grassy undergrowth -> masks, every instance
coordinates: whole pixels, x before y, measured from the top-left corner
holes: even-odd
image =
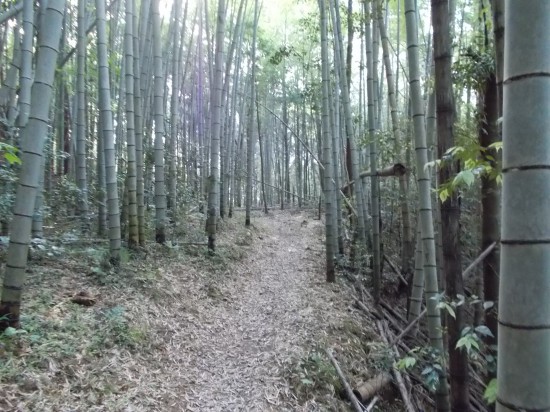
[[[163,316],[160,312],[169,299],[182,299],[186,291],[174,284],[174,277],[183,269],[182,276],[192,279],[197,289],[205,289],[235,261],[241,259],[248,251],[235,241],[246,233],[235,222],[219,224],[222,238],[216,252],[212,256],[204,245],[187,245],[183,242],[171,242],[167,245],[150,244],[137,251],[123,249],[121,267],[115,268],[108,263],[108,253],[105,242],[92,242],[92,246],[50,244],[46,242],[39,248],[32,251],[24,296],[20,329],[9,328],[0,335],[0,411],[53,411],[123,410],[132,398],[138,410],[151,410],[158,400],[139,400],[141,388],[147,385],[147,376],[136,371],[150,369],[151,355],[163,348],[162,333],[151,320]],[[89,307],[74,303],[75,297],[80,295],[89,296],[91,301]]]

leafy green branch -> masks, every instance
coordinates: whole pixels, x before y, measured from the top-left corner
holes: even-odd
[[[496,371],[496,353],[497,349],[496,345],[486,345],[485,338],[494,336],[489,328],[483,324],[477,326],[466,326],[461,332],[461,336],[456,343],[455,348],[466,351],[469,358],[472,363],[476,364],[479,370]],[[446,311],[450,316],[456,319],[456,308],[464,304],[475,305],[482,304],[484,310],[489,310],[494,307],[494,302],[490,301],[484,301],[473,295],[469,298],[464,297],[463,295],[457,294],[457,300],[453,301],[446,298],[443,292],[432,298],[437,301],[437,307],[442,310]],[[486,387],[484,393],[484,398],[488,404],[493,404],[496,400],[496,379],[492,379]],[[412,368],[416,363],[416,359],[408,356],[398,361],[397,366],[403,369]]]
[[[487,403],[489,404],[493,404],[496,402],[497,396],[497,379],[492,379],[487,385],[485,389],[484,394],[483,396]]]
[[[445,374],[441,365],[441,354],[429,346],[424,347],[417,347],[412,349],[402,358],[394,362],[394,368],[403,371],[418,369],[421,379],[430,391],[435,392],[439,384],[440,379],[445,376]]]
[[[4,154],[3,155],[6,161],[10,164],[21,164],[21,160],[17,154],[19,151],[19,149],[11,145],[1,142],[0,143],[0,154]]]
[[[438,189],[438,197],[443,203],[457,190],[469,188],[473,185],[477,177],[486,176],[496,181],[499,186],[502,182],[501,170],[496,166],[497,161],[493,154],[502,150],[502,142],[496,142],[486,147],[483,147],[475,143],[459,146],[455,146],[448,149],[444,154],[442,158],[429,162],[425,166],[425,170],[432,168],[440,169],[445,163],[457,161],[462,165],[462,170],[458,173],[449,181],[440,183]]]

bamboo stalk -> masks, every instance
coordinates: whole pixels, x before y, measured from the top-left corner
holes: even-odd
[[[379,374],[358,386],[353,391],[358,400],[363,403],[374,397],[378,393],[391,382],[391,374],[384,372]]]
[[[14,5],[10,8],[1,14],[0,15],[0,24],[2,24],[9,19],[15,16],[20,12],[22,11],[23,7],[23,1],[20,1]]]

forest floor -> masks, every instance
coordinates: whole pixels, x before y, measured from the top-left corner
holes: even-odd
[[[250,229],[244,228],[243,214],[221,222],[216,255],[209,256],[203,245],[150,246],[136,253],[116,272],[102,264],[103,255],[95,244],[80,248],[45,245],[33,255],[22,317],[22,329],[0,339],[0,411],[18,411],[342,411],[351,410],[341,395],[341,384],[325,353],[325,349],[332,349],[344,370],[354,382],[366,379],[369,367],[383,367],[384,359],[375,356],[380,347],[366,317],[355,308],[352,288],[341,276],[335,284],[325,283],[323,223],[308,211],[273,211],[266,215],[255,213]],[[189,220],[182,232],[200,231],[202,222]],[[76,295],[81,295],[91,306],[73,304]],[[377,411],[401,410],[380,402]]]

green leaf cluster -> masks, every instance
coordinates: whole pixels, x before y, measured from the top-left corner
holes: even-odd
[[[318,351],[314,349],[307,357],[302,360],[296,370],[296,375],[292,378],[298,382],[296,382],[298,390],[308,394],[317,389],[328,389],[332,392],[337,393],[342,389],[340,381],[336,372],[329,360]]]
[[[493,154],[502,150],[502,142],[497,142],[492,144],[487,147],[483,147],[474,141],[461,146],[455,146],[448,149],[442,157],[444,158],[429,162],[425,165],[426,169],[434,167],[441,168],[445,163],[458,161],[462,166],[462,170],[458,173],[449,181],[440,183],[438,190],[438,195],[441,202],[445,202],[455,191],[472,187],[478,177],[485,176],[495,180],[499,186],[502,182],[501,171],[497,164],[497,160]]]
[[[421,368],[423,369],[418,369],[424,383],[429,390],[433,392],[437,389],[440,379],[444,374],[441,364],[440,354],[431,347],[428,346],[424,347],[416,347],[409,351],[406,356],[396,361],[393,366],[397,369],[402,371],[415,369],[416,368]]]
[[[440,364],[435,363],[426,367],[422,370],[421,375],[426,385],[430,390],[434,393],[439,385],[439,381],[442,376],[444,376],[444,372]]]
[[[444,294],[442,293],[431,299],[436,299],[438,302],[436,307],[439,309],[445,310],[450,316],[456,319],[456,314],[455,309],[460,306],[462,306],[465,302],[465,298],[463,295],[457,294],[457,301],[450,301],[446,300]]]
[[[282,45],[271,55],[269,59],[269,63],[274,65],[278,65],[282,62],[284,58],[291,56],[299,56],[299,54],[293,46]]]
[[[400,370],[405,370],[413,368],[416,364],[418,360],[414,357],[410,356],[406,356],[395,363],[395,367]]]
[[[497,379],[492,379],[488,384],[485,389],[484,394],[484,398],[488,404],[493,404],[496,402],[497,396]]]
[[[484,325],[480,325],[475,327],[468,326],[463,329],[461,333],[462,337],[457,341],[456,348],[466,350],[469,356],[474,356],[478,355],[482,351],[480,346],[483,337],[493,337],[492,333],[488,327]]]
[[[2,154],[4,158],[10,165],[17,164],[21,164],[21,160],[18,155],[19,149],[11,145],[1,142],[0,143],[0,154]]]
[[[453,66],[453,77],[454,83],[479,91],[483,90],[485,81],[494,71],[495,63],[493,53],[484,51],[475,46],[470,46],[463,52]]]

